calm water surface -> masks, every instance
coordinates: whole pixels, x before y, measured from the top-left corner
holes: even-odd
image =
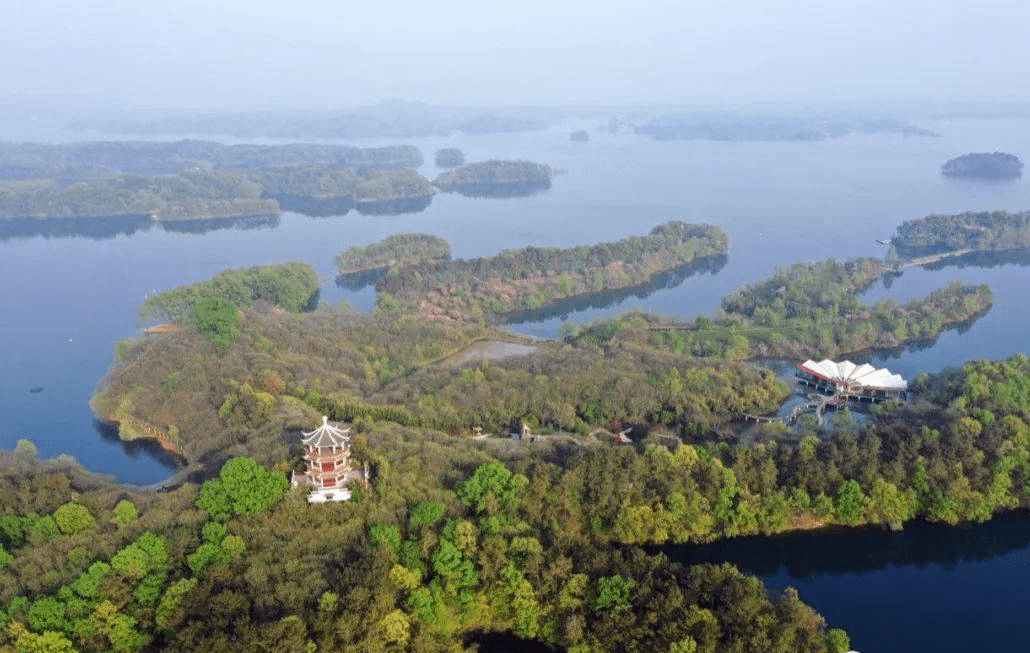
[[[147,294],[206,279],[226,268],[287,261],[309,262],[323,276],[322,301],[370,310],[375,300],[372,288],[346,289],[334,284],[333,254],[402,232],[429,232],[449,240],[455,257],[474,257],[524,245],[569,246],[623,238],[670,219],[710,222],[724,228],[732,242],[725,261],[641,291],[573,305],[513,326],[520,332],[552,338],[564,320],[581,323],[636,308],[687,317],[715,313],[722,295],[794,262],[884,254],[876,239],[890,237],[899,222],[933,213],[1030,208],[1030,182],[968,183],[941,178],[940,163],[961,153],[1005,150],[1030,160],[1030,123],[1023,120],[943,122],[925,125],[943,134],[939,139],[872,134],[814,143],[655,142],[630,134],[591,133],[590,143],[570,143],[568,132],[591,125],[570,124],[540,133],[407,140],[419,146],[428,161],[438,147],[461,146],[470,161],[498,158],[527,158],[563,169],[550,191],[529,197],[494,201],[439,194],[425,211],[408,215],[313,218],[287,213],[274,225],[177,234],[154,226],[106,237],[32,235],[5,232],[0,242],[0,362],[0,447],[11,448],[20,437],[34,440],[45,457],[68,453],[92,469],[131,483],[150,484],[169,476],[171,467],[148,447],[122,443],[97,425],[86,403],[108,367],[115,342],[141,333],[135,313]],[[899,535],[876,533],[864,539],[809,534],[780,546],[760,543],[739,552],[715,548],[704,555],[732,561],[764,577],[774,587],[792,585],[834,624],[852,631],[855,646],[864,651],[1026,650],[1030,575],[1026,516],[1018,514],[967,531],[935,530],[922,540],[923,525]],[[1028,350],[1027,267],[1018,261],[1001,266],[908,270],[888,287],[878,286],[866,292],[866,299],[912,299],[957,279],[989,284],[997,296],[992,311],[965,329],[948,331],[931,347],[855,358],[888,366],[909,377],[979,357],[999,358]],[[1,124],[0,135],[7,140],[41,139],[39,124],[22,136],[12,125]],[[88,140],[93,136],[61,133],[56,140]],[[429,162],[422,173],[431,178],[440,172]]]

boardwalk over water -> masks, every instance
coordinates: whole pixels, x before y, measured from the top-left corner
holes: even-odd
[[[825,425],[825,418],[824,413],[827,406],[839,406],[842,402],[838,397],[815,394],[809,394],[806,402],[796,405],[789,415],[777,417],[759,416],[748,414],[744,415],[745,421],[755,421],[761,423],[776,423],[789,424],[795,422],[802,413],[814,408],[820,428]]]

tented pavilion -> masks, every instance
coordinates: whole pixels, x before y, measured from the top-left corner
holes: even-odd
[[[345,486],[352,477],[360,477],[362,472],[353,470],[350,459],[350,429],[343,429],[328,422],[328,418],[323,416],[322,425],[310,432],[303,432],[304,458],[306,465],[306,471],[302,473],[294,472],[290,482],[294,488],[305,483],[314,486],[307,500],[312,503],[319,503],[327,501],[345,501],[351,497],[351,493]]]
[[[808,360],[797,366],[796,375],[799,381],[815,388],[821,393],[848,400],[871,401],[885,401],[891,399],[906,400],[908,383],[901,376],[883,368],[876,368],[868,364],[857,365],[850,361],[837,362],[826,359],[819,362]]]

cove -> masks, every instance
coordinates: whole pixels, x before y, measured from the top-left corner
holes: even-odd
[[[837,527],[766,537],[737,538],[708,545],[669,545],[660,549],[670,560],[688,565],[726,562],[761,578],[772,592],[792,587],[833,626],[847,630],[853,648],[864,653],[1000,651],[1026,651],[1027,602],[1030,591],[1030,513],[1014,512],[997,516],[988,523],[953,527],[914,521],[898,532],[866,527]]]

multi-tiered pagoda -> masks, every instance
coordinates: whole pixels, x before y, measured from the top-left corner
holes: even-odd
[[[327,417],[323,416],[323,424],[311,432],[303,432],[304,458],[307,469],[302,473],[294,472],[291,481],[294,488],[305,483],[314,487],[308,497],[308,502],[343,501],[348,500],[351,495],[350,490],[345,487],[349,481],[362,476],[361,470],[353,471],[350,459],[350,429],[343,429],[329,423]]]

